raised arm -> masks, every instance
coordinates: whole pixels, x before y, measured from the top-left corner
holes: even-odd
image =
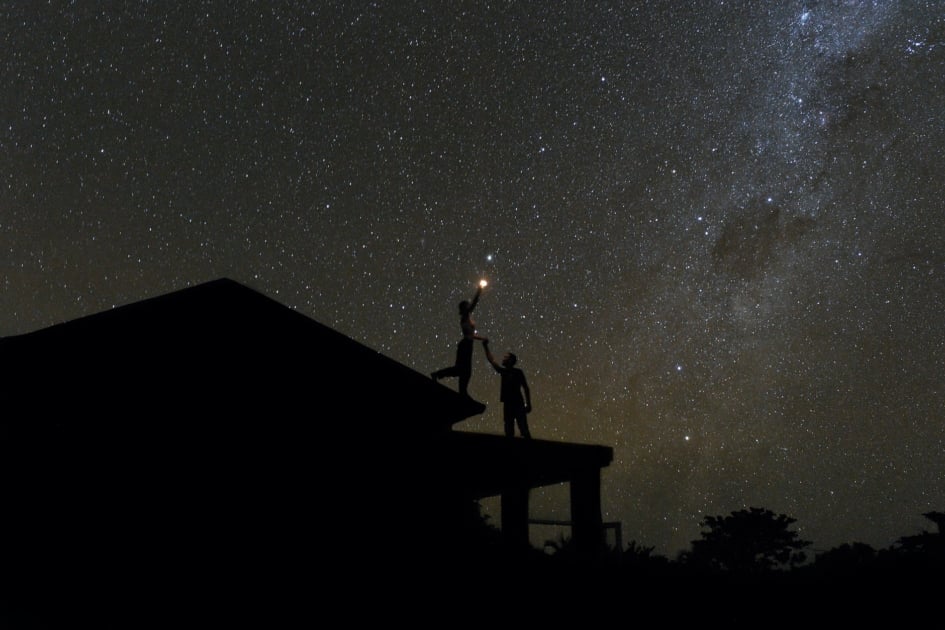
[[[482,292],[482,287],[478,286],[474,296],[470,302],[468,312],[472,312],[475,308],[481,296]]]
[[[489,343],[488,339],[483,339],[483,347],[487,360],[490,364],[496,371],[501,373],[503,369],[501,365],[496,362],[489,348]]]

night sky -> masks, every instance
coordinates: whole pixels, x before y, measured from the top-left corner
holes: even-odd
[[[700,536],[700,519],[757,505],[798,519],[793,528],[820,550],[857,540],[881,548],[933,526],[920,514],[945,508],[945,316],[945,176],[945,1],[286,2],[45,2],[1,0],[0,5],[0,336],[20,334],[224,276],[241,282],[425,374],[452,363],[459,330],[457,303],[472,296],[479,277],[491,280],[474,315],[496,354],[515,351],[533,389],[532,432],[535,438],[611,445],[615,461],[603,473],[603,519],[622,522],[624,537],[672,556]],[[456,428],[500,434],[499,382],[477,345],[470,393],[490,408]],[[532,517],[567,519],[566,491],[534,491]]]

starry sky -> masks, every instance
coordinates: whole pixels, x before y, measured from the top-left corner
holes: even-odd
[[[0,0],[0,336],[15,335],[224,276],[235,279],[425,374],[452,363],[459,330],[456,304],[471,297],[479,277],[491,280],[474,315],[495,353],[516,352],[533,390],[532,434],[537,438],[611,445],[615,460],[603,473],[603,519],[622,522],[623,536],[672,556],[700,536],[700,519],[757,505],[798,519],[793,528],[820,550],[856,540],[881,548],[930,526],[921,513],[945,508],[945,329],[945,229],[942,208],[945,191],[945,1],[590,1],[168,2]],[[470,393],[490,407],[459,429],[502,433],[498,383],[477,346]],[[533,492],[532,517],[567,519],[567,494],[554,488]]]

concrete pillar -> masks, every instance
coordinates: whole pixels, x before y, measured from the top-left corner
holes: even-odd
[[[575,548],[582,553],[595,554],[601,550],[605,540],[601,510],[600,469],[594,468],[581,471],[573,477],[570,484],[571,518],[573,525],[572,535]]]
[[[505,490],[501,495],[501,529],[505,543],[514,548],[523,548],[529,545],[528,519],[529,515],[529,488],[514,488]]]

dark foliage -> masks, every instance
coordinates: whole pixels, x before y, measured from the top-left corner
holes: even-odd
[[[804,562],[807,556],[802,551],[812,543],[799,539],[797,533],[788,529],[796,520],[785,515],[776,515],[768,509],[752,507],[748,510],[733,511],[729,516],[706,516],[700,525],[709,529],[702,533],[702,538],[692,542],[692,550],[683,556],[685,562],[695,568],[750,574],[764,573],[773,569],[790,567]]]

